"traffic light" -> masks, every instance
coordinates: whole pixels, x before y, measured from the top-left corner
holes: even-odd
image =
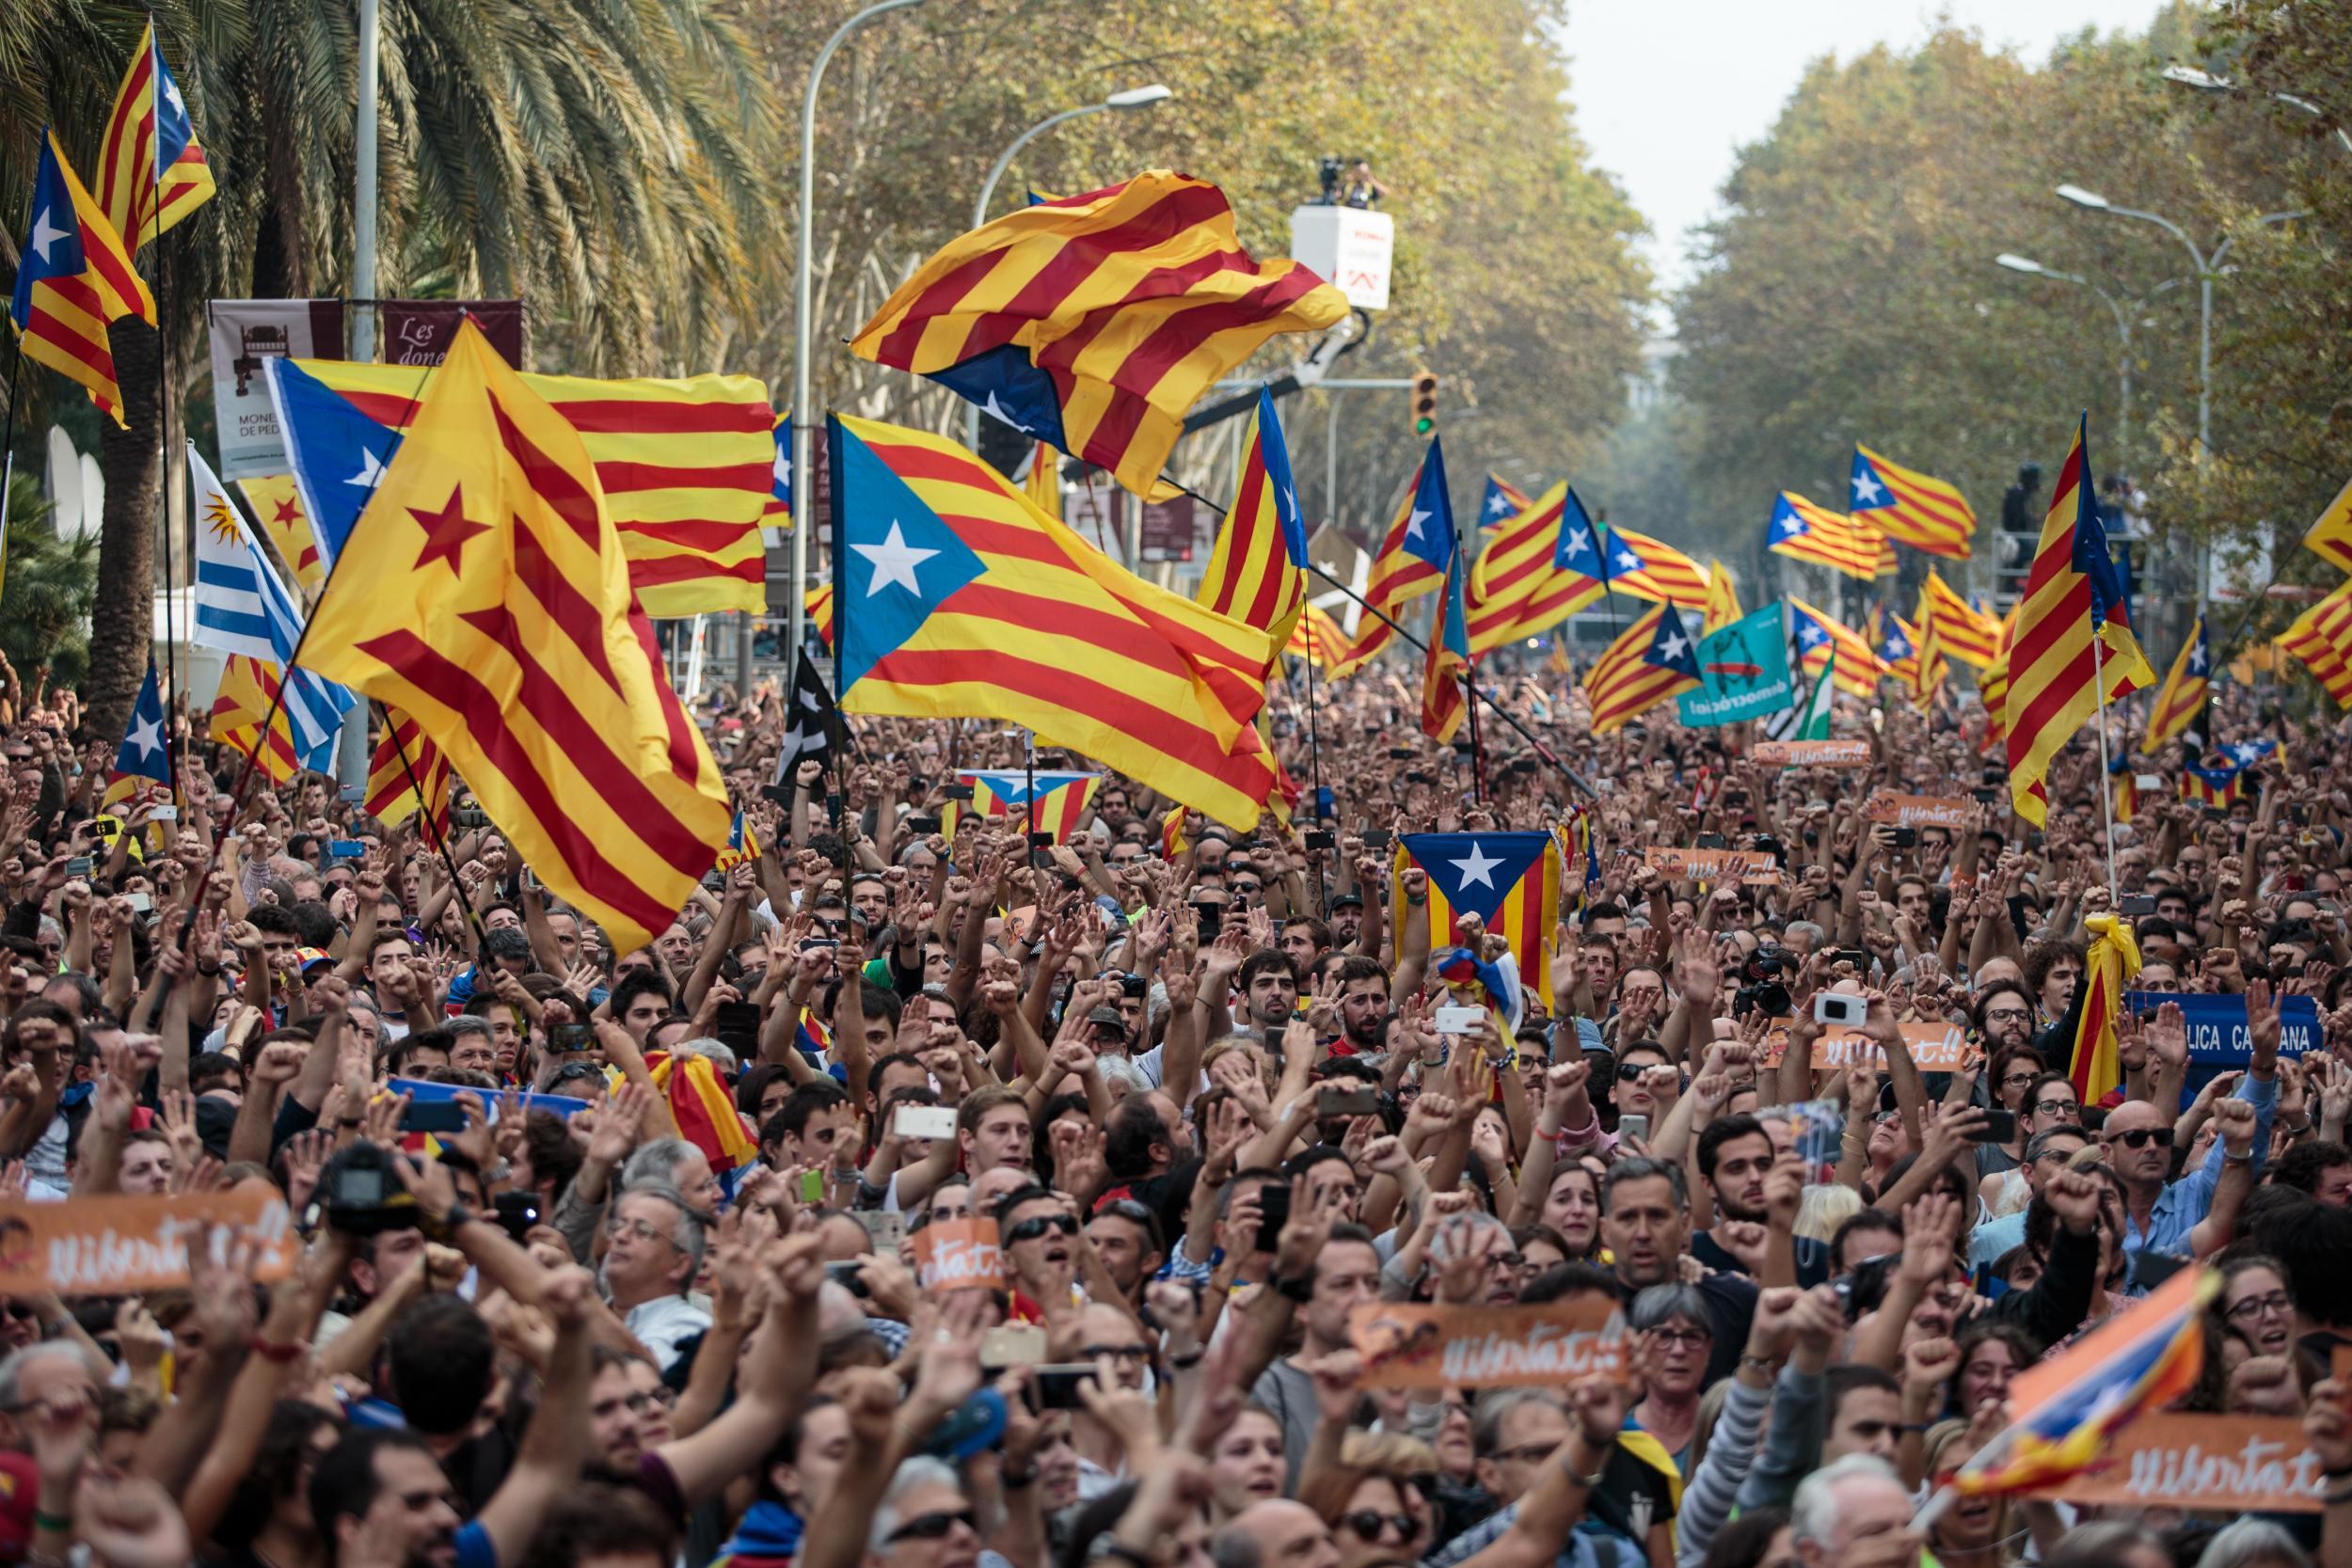
[[[1436,424],[1438,376],[1425,371],[1416,373],[1412,382],[1413,430],[1417,436],[1428,436],[1434,432]]]

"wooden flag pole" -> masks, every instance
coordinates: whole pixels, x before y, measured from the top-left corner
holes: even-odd
[[[2100,764],[2099,794],[2104,830],[2104,848],[2107,869],[2111,909],[2119,907],[2119,879],[2116,862],[2108,734],[2100,630],[2094,626],[2090,640],[2093,657],[2094,691],[2098,704],[2096,717]]]

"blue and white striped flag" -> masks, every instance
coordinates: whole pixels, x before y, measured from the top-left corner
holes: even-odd
[[[234,655],[244,655],[285,672],[300,638],[305,617],[262,552],[223,485],[190,442],[186,451],[198,525],[192,642]],[[297,760],[303,767],[324,771],[329,767],[341,720],[357,701],[349,690],[309,671],[296,670],[285,684],[283,701]]]

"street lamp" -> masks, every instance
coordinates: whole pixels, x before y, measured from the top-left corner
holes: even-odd
[[[1148,108],[1173,97],[1171,88],[1157,83],[1112,93],[1102,101],[1056,114],[1028,127],[1007,147],[990,168],[972,211],[972,228],[978,229],[988,221],[988,210],[997,184],[1020,150],[1044,132],[1069,120],[1108,111],[1129,111]],[[978,450],[980,409],[976,404],[967,409],[966,447]]]
[[[804,580],[807,569],[808,518],[813,509],[814,486],[808,483],[811,436],[811,372],[814,339],[810,255],[812,245],[816,113],[818,90],[830,59],[849,36],[870,20],[923,0],[879,0],[842,23],[813,59],[804,94],[801,145],[799,205],[794,263],[795,326],[791,445],[791,470],[797,514],[791,530],[792,584],[788,610],[785,680],[788,689],[805,633]],[[747,616],[739,660],[739,689],[748,686],[751,661],[751,624]]]
[[[2120,338],[2118,422],[2116,439],[2116,468],[2128,472],[2128,430],[2133,393],[2131,350],[2133,324],[2154,296],[2185,281],[2181,278],[2168,279],[2126,306],[2093,280],[2082,275],[2061,271],[2010,251],[1994,257],[1994,264],[2016,273],[2071,283],[2089,289],[2106,303],[2113,315]]]
[[[2202,92],[2217,94],[2229,94],[2246,90],[2237,83],[2193,67],[2175,64],[2167,67],[2161,74],[2163,79]],[[2263,91],[2263,96],[2313,118],[2319,118],[2324,112],[2315,102],[2296,94],[2275,91]],[[2332,134],[2347,152],[2352,152],[2352,134],[2338,126]]]
[[[2055,186],[2055,193],[2063,199],[2088,210],[2154,224],[2172,235],[2189,253],[2200,289],[2200,328],[2198,443],[2200,464],[2210,458],[2210,415],[2211,336],[2214,279],[2236,235],[2226,236],[2208,258],[2180,226],[2155,214],[2115,206],[2100,195],[2070,182]],[[2199,603],[2201,610],[2209,596],[2210,551],[2200,556]],[[2256,219],[2258,226],[2270,226],[2308,215],[2308,209],[2267,214]]]

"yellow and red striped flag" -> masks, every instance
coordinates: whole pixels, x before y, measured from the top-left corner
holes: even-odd
[[[2340,707],[2352,705],[2352,581],[2348,581],[2309,609],[2277,640],[2277,646],[2301,662]]]
[[[1691,557],[1658,540],[1628,529],[1610,526],[1605,532],[1607,586],[1646,600],[1670,604],[1678,608],[1704,610],[1707,601],[1707,578]]]
[[[254,760],[257,769],[274,784],[284,784],[298,768],[288,713],[277,701],[280,684],[278,667],[245,655],[234,655],[228,657],[206,728],[212,738]],[[276,714],[264,741],[262,726],[276,705]]]
[[[803,595],[804,613],[808,623],[816,631],[823,646],[829,650],[833,649],[834,637],[833,585],[828,581],[814,585],[805,590]]]
[[[2141,966],[2131,925],[2114,913],[2088,915],[2084,923],[2092,937],[2080,983],[2086,990],[2070,1062],[2070,1074],[2082,1105],[2096,1105],[2122,1081],[2118,1048],[2118,1021],[2129,985]]]
[[[1395,512],[1373,567],[1363,598],[1369,611],[1359,623],[1356,639],[1330,673],[1334,680],[1353,673],[1375,657],[1396,636],[1393,628],[1374,610],[1393,617],[1406,601],[1437,588],[1443,579],[1444,566],[1423,557],[1413,549],[1426,525],[1426,515],[1418,508],[1426,456]]]
[[[1916,707],[1923,713],[1931,708],[1948,677],[1949,666],[1944,655],[1939,626],[1931,620],[1923,619],[1915,627],[1895,616],[1896,624],[1915,639],[1915,654],[1907,685]]]
[[[109,323],[129,315],[152,324],[156,314],[153,298],[134,268],[126,247],[95,198],[82,186],[53,134],[46,132],[32,190],[31,223],[20,258],[10,309],[22,354],[60,372],[85,388],[98,407],[119,425],[125,424],[111,349]]]
[[[1601,596],[1604,588],[1598,577],[1599,541],[1579,498],[1564,481],[1494,528],[1474,563],[1466,598],[1470,652],[1477,656],[1518,638],[1536,636]]]
[[[1976,515],[1957,488],[1947,483],[1902,467],[1857,443],[1851,471],[1849,511],[1858,519],[1875,525],[1890,538],[1933,555],[1965,560],[1970,554]]]
[[[1153,169],[1105,189],[1025,206],[953,240],[925,261],[851,339],[850,353],[880,364],[930,376],[1027,434],[1112,472],[1122,487],[1148,498],[1163,493],[1162,471],[1189,410],[1210,387],[1278,333],[1326,329],[1348,315],[1340,292],[1292,260],[1257,261],[1241,245],[1225,195],[1215,185],[1181,173]]]
[[[1305,606],[1302,616],[1291,634],[1285,651],[1291,655],[1309,658],[1316,668],[1328,671],[1346,649],[1347,641],[1337,622],[1327,612],[1311,603]]]
[[[151,19],[120,84],[102,137],[101,151],[94,174],[98,202],[133,253],[212,198],[216,187],[202,147],[197,140],[183,95],[166,63]]]
[[[1461,572],[1458,566],[1447,573],[1425,653],[1422,692],[1422,732],[1441,743],[1451,742],[1467,711],[1463,683],[1470,678],[1471,658],[1467,641]]]
[[[1478,523],[1480,529],[1497,529],[1510,518],[1525,511],[1534,503],[1523,490],[1491,471],[1487,475]]]
[[[2010,659],[2014,636],[2015,606],[1999,623],[1994,656],[1978,674],[1979,693],[1989,717],[1983,749],[1989,753],[1995,746],[2005,746],[2008,730],[2007,701],[2008,697]]]
[[[1305,607],[1307,536],[1298,506],[1283,434],[1271,392],[1262,388],[1259,404],[1245,436],[1234,498],[1217,535],[1211,558],[1195,598],[1210,610],[1270,631],[1276,649],[1287,644]]]
[[[1707,604],[1703,612],[1703,635],[1709,634],[1744,617],[1732,574],[1720,560],[1709,560]]]
[[[829,433],[843,602],[858,608],[837,620],[842,710],[906,716],[981,716],[1025,725],[1044,743],[1074,751],[1232,826],[1253,830],[1273,783],[1272,761],[1251,721],[1262,705],[1272,641],[1267,633],[1144,581],[1036,508],[976,455],[942,436],[837,415]]]
[[[708,1057],[691,1053],[682,1056],[657,1053],[648,1056],[649,1079],[665,1097],[681,1136],[702,1152],[712,1172],[721,1175],[757,1160],[757,1144],[745,1131],[741,1117]]]
[[[776,422],[763,385],[753,377],[734,375],[607,380],[524,373],[518,383],[574,430],[588,454],[627,562],[629,583],[647,615],[666,618],[733,610],[764,613],[767,608],[762,522],[775,503]],[[413,367],[305,359],[296,364],[389,429],[407,429],[418,415],[419,371]]]
[[[1654,605],[1636,619],[1598,657],[1583,683],[1595,735],[1611,733],[1650,708],[1701,684],[1696,670],[1694,650],[1683,628],[1679,613],[1671,606]]]
[[[1830,511],[1790,491],[1781,491],[1777,498],[1768,530],[1768,548],[1776,554],[1819,564],[1866,581],[1892,572],[1895,566],[1886,535],[1875,526]]]
[[[452,789],[451,770],[447,757],[409,715],[389,706],[384,710],[385,724],[373,752],[363,801],[364,809],[389,826],[404,821],[422,806],[436,839],[447,837]]]
[[[1558,924],[1563,878],[1563,854],[1559,835],[1549,832],[1410,833],[1398,837],[1393,852],[1391,911],[1392,939],[1401,940],[1407,905],[1393,880],[1416,865],[1426,874],[1428,927],[1433,948],[1462,941],[1458,921],[1463,914],[1478,915],[1486,931],[1502,937],[1517,965],[1520,987],[1541,997],[1548,1011],[1553,1006],[1548,954]]]
[[[1917,612],[1922,630],[1932,621],[1943,651],[1958,662],[1981,672],[1993,657],[2000,631],[2000,620],[1974,608],[1931,567],[1923,581]]]
[[[2323,559],[2344,569],[2352,570],[2352,481],[2347,481],[2304,536],[2303,545]]]
[[[2010,787],[2018,816],[2039,828],[2047,815],[2046,773],[2053,759],[2101,705],[2093,668],[2100,670],[2107,701],[2154,683],[2155,678],[2131,630],[2122,587],[2094,506],[2094,490],[2088,458],[2086,414],[2061,467],[2019,609],[2010,657],[2007,705]]]
[[[1188,808],[1180,803],[1170,807],[1161,821],[1161,858],[1171,862],[1191,847],[1191,840],[1184,831]]]
[[[1034,444],[1032,460],[1023,482],[1024,491],[1041,513],[1057,520],[1064,520],[1059,456],[1049,443],[1040,441]]]
[[[2195,617],[2190,631],[2156,695],[2141,748],[2152,752],[2185,732],[2205,707],[2210,689],[2210,653],[2206,619],[2201,612]]]
[[[1835,688],[1867,701],[1876,697],[1879,682],[1889,673],[1886,663],[1867,639],[1822,611],[1791,595],[1787,601],[1790,609],[1791,634],[1798,647],[1801,671],[1817,677],[1835,657]]]
[[[2245,792],[2245,770],[2235,766],[2214,768],[2189,766],[2184,768],[2179,785],[2179,795],[2185,801],[2202,806],[2225,809],[2236,803]]]
[[[262,532],[291,573],[306,599],[316,594],[326,577],[315,532],[303,509],[295,482],[290,474],[236,481],[253,516],[259,520]]]
[[[469,320],[425,384],[414,419],[311,616],[303,665],[414,717],[525,861],[552,890],[606,928],[617,952],[644,944],[686,904],[726,840],[730,811],[720,769],[667,680],[588,452],[578,434],[510,370]]]

